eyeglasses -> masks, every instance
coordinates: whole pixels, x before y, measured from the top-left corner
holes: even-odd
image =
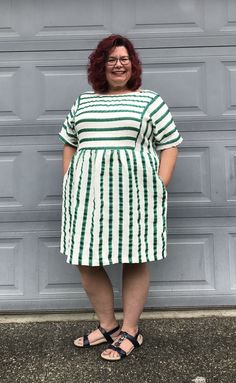
[[[116,65],[118,61],[123,65],[124,65],[124,66],[129,64],[130,62],[130,57],[128,56],[124,56],[120,57],[109,57],[106,62],[108,66],[114,66]]]

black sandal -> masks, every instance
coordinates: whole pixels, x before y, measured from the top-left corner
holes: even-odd
[[[111,357],[111,355],[101,354],[101,357],[106,360],[113,361],[120,360],[124,358],[130,354],[134,349],[140,347],[143,342],[143,337],[138,330],[137,335],[133,336],[124,331],[121,331],[120,334],[119,338],[114,344],[110,344],[107,348],[115,351],[118,352],[119,356]],[[133,347],[127,352],[126,352],[122,349],[119,347],[122,342],[126,337],[133,345]]]
[[[77,340],[81,338],[77,338],[74,342],[74,346],[78,347],[80,348],[93,346],[101,344],[106,342],[111,343],[113,343],[115,339],[114,339],[110,336],[117,331],[119,330],[120,326],[121,325],[119,325],[113,329],[107,332],[104,328],[100,326],[100,323],[97,328],[99,329],[102,334],[104,338],[105,339],[100,339],[94,342],[90,343],[88,339],[88,334],[84,335],[83,338],[83,344],[81,345],[80,346],[77,342]]]

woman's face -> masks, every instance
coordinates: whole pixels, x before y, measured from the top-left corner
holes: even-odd
[[[106,65],[105,73],[109,86],[109,90],[123,90],[127,89],[127,85],[126,85],[130,78],[132,73],[132,66],[127,49],[123,46],[119,46],[114,48],[114,49],[110,51]]]

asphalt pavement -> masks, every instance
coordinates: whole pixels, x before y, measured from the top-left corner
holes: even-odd
[[[106,346],[105,344],[87,349],[78,349],[73,346],[73,339],[97,327],[98,321],[56,321],[25,323],[0,323],[0,383],[100,383],[124,383],[236,383],[236,317],[205,317],[199,318],[141,319],[139,325],[140,330],[144,338],[144,343],[139,349],[135,349],[127,358],[117,362],[111,362],[103,360],[100,355]]]

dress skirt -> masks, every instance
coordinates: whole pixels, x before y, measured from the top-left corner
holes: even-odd
[[[158,159],[153,155],[147,152],[130,149],[82,149],[75,153],[63,181],[63,197],[61,243],[61,252],[67,256],[67,262],[72,264],[96,266],[120,263],[139,263],[159,260],[166,257],[166,243],[167,191],[158,174]]]

